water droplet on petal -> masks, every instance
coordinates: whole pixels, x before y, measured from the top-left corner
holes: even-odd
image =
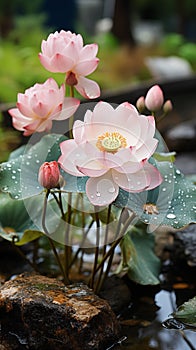
[[[112,187],[108,189],[109,194],[110,193],[114,193],[115,192],[115,188],[113,187]]]
[[[102,196],[101,195],[100,192],[97,192],[96,195],[98,197]]]

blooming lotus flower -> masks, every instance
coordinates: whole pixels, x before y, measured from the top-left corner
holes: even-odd
[[[39,170],[38,176],[38,180],[41,186],[42,186],[47,189],[51,189],[59,186],[60,176],[60,172],[58,164],[56,161],[52,161],[50,162],[44,162],[41,166]]]
[[[146,117],[138,114],[136,108],[128,103],[122,103],[115,110],[109,103],[103,102],[98,102],[93,111],[88,110],[85,115],[84,122],[78,120],[74,122],[73,131],[74,138],[63,142],[60,145],[62,155],[60,157],[58,161],[63,169],[70,174],[77,176],[89,176],[86,185],[86,193],[90,201],[97,206],[103,206],[112,203],[118,195],[119,191],[119,187],[129,192],[138,192],[155,188],[163,181],[158,170],[148,162],[149,157],[153,154],[157,146],[158,141],[154,138],[155,128],[154,117],[150,116]]]
[[[48,71],[52,72],[56,72],[67,73],[66,82],[69,86],[74,86],[79,93],[86,98],[95,98],[100,96],[100,91],[99,87],[97,83],[85,77],[93,72],[97,67],[99,60],[96,56],[98,49],[97,44],[83,45],[83,39],[80,34],[76,35],[76,34],[69,31],[62,30],[59,32],[52,33],[48,36],[47,40],[43,40],[41,46],[42,51],[39,55],[40,60],[42,64]]]
[[[163,93],[161,89],[158,85],[154,85],[149,89],[145,98],[145,104],[149,111],[155,112],[156,111],[160,110],[163,104],[164,100]]]
[[[63,120],[69,118],[76,110],[80,102],[79,100],[72,98],[65,98],[65,89],[64,84],[59,88],[55,80],[50,77],[46,82],[42,84],[38,84],[38,83],[26,90],[24,94],[20,93],[19,92],[18,97],[17,108],[13,108],[8,111],[12,117],[13,126],[18,130],[23,131],[25,136],[28,136],[35,132],[39,132],[48,131],[52,128],[52,120]]]

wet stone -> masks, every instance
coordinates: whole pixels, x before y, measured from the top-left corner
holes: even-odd
[[[174,233],[174,243],[175,251],[179,251],[182,258],[186,259],[188,265],[196,267],[196,224],[191,224],[188,226],[183,230]]]
[[[57,349],[76,350],[101,350],[112,344],[117,338],[119,334],[119,328],[117,320],[113,312],[107,302],[94,294],[86,285],[82,284],[70,285],[65,287],[63,283],[54,279],[38,275],[23,275],[18,276],[16,279],[8,281],[0,288],[0,318],[1,322],[0,329],[0,343],[3,349],[49,349],[53,350]]]

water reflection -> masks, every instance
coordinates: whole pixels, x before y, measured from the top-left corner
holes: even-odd
[[[152,349],[157,350],[196,350],[196,333],[189,330],[184,330],[182,334],[180,330],[172,329],[167,329],[162,326],[162,324],[171,314],[175,309],[176,302],[175,293],[162,290],[155,295],[155,303],[158,308],[155,309],[152,305],[148,304],[148,308],[152,310],[148,312],[146,303],[141,302],[137,309],[134,312],[134,314],[130,315],[136,322],[137,319],[139,323],[135,322],[136,326],[131,325],[127,326],[122,325],[122,333],[128,338],[120,344],[122,345],[117,344],[111,348],[114,350],[148,350]],[[141,322],[145,320],[150,320],[150,312],[151,314],[151,322]],[[183,338],[183,333],[188,340],[188,342]]]

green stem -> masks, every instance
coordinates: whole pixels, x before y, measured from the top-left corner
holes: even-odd
[[[82,241],[75,254],[69,266],[70,269],[71,267],[75,262],[78,256],[78,255],[80,252],[85,241],[89,231],[90,231],[91,228],[94,222],[94,220],[92,220],[88,227],[86,231],[83,235],[83,237]]]
[[[71,140],[73,137],[73,129],[74,119],[74,115],[72,115],[69,119],[69,134]],[[70,96],[73,97],[74,97],[74,87],[72,86],[70,86]]]
[[[69,284],[70,283],[67,275],[66,275],[62,265],[54,244],[52,239],[49,236],[50,234],[46,226],[46,213],[48,197],[50,193],[50,190],[47,190],[46,193],[44,200],[44,204],[42,216],[42,226],[45,233],[49,241],[50,245],[52,249],[57,262],[63,277],[64,282],[65,284]]]
[[[106,253],[106,249],[108,237],[109,226],[111,211],[112,204],[110,204],[108,208],[106,224],[106,228],[105,233],[103,249],[103,257],[104,257]],[[100,270],[96,285],[95,290],[96,293],[98,289],[99,290],[100,290],[102,283],[101,281],[102,279],[104,267],[104,264]]]
[[[100,291],[110,271],[114,255],[114,253],[115,249],[118,244],[119,243],[115,244],[110,256],[108,256],[109,259],[106,270],[103,276],[102,276],[103,272],[104,264],[100,270],[100,274],[98,274],[103,277],[101,278],[99,283],[97,283],[95,290],[96,293],[98,294]],[[119,236],[120,228],[122,223],[125,218],[127,218],[127,209],[123,208],[120,214],[119,221],[118,219],[118,224],[116,229],[115,238],[115,242],[117,242],[118,242],[117,237]],[[105,262],[107,260],[106,258]],[[121,238],[120,239],[121,241]],[[104,256],[103,257],[104,259]]]
[[[92,274],[89,281],[89,287],[93,289],[94,283],[96,272],[98,262],[99,252],[99,248],[100,230],[100,224],[99,217],[96,206],[95,208],[95,214],[96,228],[96,243],[95,254],[93,268]]]
[[[120,237],[113,242],[110,248],[103,258],[99,265],[97,267],[95,271],[96,274],[100,269],[101,269],[105,262],[115,249],[116,247],[120,242],[122,238],[122,237],[126,232],[131,222],[135,216],[134,212],[126,221],[119,235]]]
[[[61,192],[60,191],[58,192],[59,196],[59,200],[57,197],[54,191],[53,193],[51,190],[51,193],[56,201],[58,205],[61,212],[62,218],[64,218],[64,212],[62,202]]]
[[[65,238],[64,256],[64,267],[66,275],[68,276],[70,263],[71,257],[70,236],[69,238],[70,232],[71,218],[72,212],[72,208],[71,204],[72,200],[72,193],[68,193],[68,203],[66,219],[66,223]]]

